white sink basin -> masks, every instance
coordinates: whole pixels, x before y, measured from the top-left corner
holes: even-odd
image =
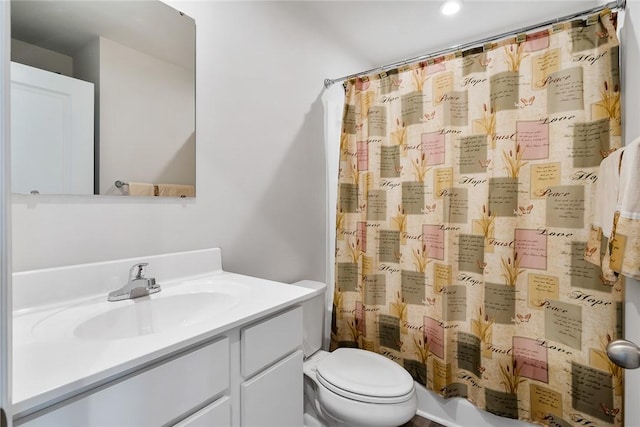
[[[241,296],[248,291],[242,285],[214,284],[200,280],[182,284],[149,296],[115,302],[107,302],[106,298],[69,307],[54,313],[35,324],[32,329],[32,334],[35,338],[48,340],[64,338],[96,341],[124,339],[165,332],[172,329],[192,325],[222,315],[230,310],[238,304]]]
[[[186,326],[199,322],[228,310],[237,303],[234,297],[227,294],[211,292],[202,292],[177,295],[154,299],[142,297],[132,300],[132,304],[115,308],[90,318],[79,324],[73,331],[76,337],[87,340],[101,340],[120,339],[161,332],[178,327]]]

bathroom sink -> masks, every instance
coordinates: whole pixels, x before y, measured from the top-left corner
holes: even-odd
[[[227,294],[211,292],[202,292],[174,295],[158,299],[144,298],[132,299],[130,304],[109,310],[88,319],[76,326],[73,332],[76,337],[87,340],[100,340],[121,339],[162,332],[174,328],[197,323],[229,309],[234,305],[234,297]]]
[[[190,282],[184,286],[178,286],[149,296],[115,302],[107,302],[106,298],[77,304],[58,311],[42,319],[33,326],[32,331],[34,338],[47,340],[64,338],[97,341],[126,339],[165,332],[177,328],[193,325],[222,315],[238,305],[240,298],[247,291],[241,286],[215,286],[201,282]]]

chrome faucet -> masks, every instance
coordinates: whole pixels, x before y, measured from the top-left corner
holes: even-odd
[[[160,291],[161,289],[160,285],[156,284],[155,278],[148,278],[144,277],[144,269],[149,263],[139,263],[134,265],[130,269],[128,283],[121,288],[113,291],[108,294],[108,301],[118,301],[127,299],[131,299],[152,294]]]

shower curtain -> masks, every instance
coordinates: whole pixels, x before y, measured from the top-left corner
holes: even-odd
[[[623,280],[604,280],[598,267],[584,260],[598,167],[603,158],[622,145],[616,15],[607,10],[594,16],[557,24],[549,28],[347,82],[340,151],[332,347],[358,347],[377,352],[404,366],[420,384],[446,397],[463,397],[493,414],[551,425],[621,425],[623,374],[605,355],[606,343],[622,336]]]

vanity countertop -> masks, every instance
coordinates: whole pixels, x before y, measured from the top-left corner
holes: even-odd
[[[13,415],[20,417],[108,381],[112,378],[132,371],[153,361],[214,337],[241,325],[283,310],[314,296],[318,292],[306,288],[217,270],[193,277],[177,279],[167,282],[158,281],[163,291],[150,296],[115,302],[107,302],[105,293],[66,302],[58,301],[53,304],[20,309],[14,312],[13,327]],[[134,331],[128,337],[127,330],[115,326],[109,330],[124,332],[125,336],[92,337],[90,330],[83,335],[72,319],[92,320],[113,310],[123,308],[136,316],[146,300],[189,294],[198,299],[209,290],[219,286],[231,299],[216,303],[213,314],[203,309],[204,303],[192,310],[193,320],[178,321],[176,325],[164,323],[162,332]],[[176,300],[189,310],[190,306],[196,300],[179,297],[182,302]]]

